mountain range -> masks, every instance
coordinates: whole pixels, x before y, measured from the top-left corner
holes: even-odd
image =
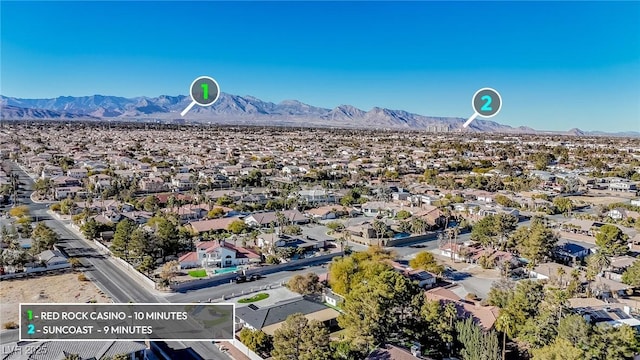
[[[350,105],[341,105],[332,109],[317,107],[294,100],[286,100],[279,103],[267,102],[251,96],[241,96],[221,93],[217,102],[212,106],[206,107],[194,106],[183,120],[192,122],[226,124],[335,127],[339,128],[398,129],[436,131],[458,131],[467,119],[455,117],[437,117],[420,115],[401,110],[397,110],[375,107],[368,111],[362,110]],[[130,98],[99,95],[75,97],[65,96],[48,99],[26,99],[0,96],[0,119],[13,120],[71,120],[75,119],[137,121],[168,121],[182,119],[179,113],[189,105],[191,98],[183,95],[173,96],[163,95],[156,97],[140,97]],[[527,127],[513,127],[492,121],[476,119],[464,130],[474,132],[513,133],[547,133]],[[605,135],[602,133],[590,133],[575,128],[565,132],[555,132],[570,135]],[[633,136],[640,136],[640,132],[626,132],[610,135]]]

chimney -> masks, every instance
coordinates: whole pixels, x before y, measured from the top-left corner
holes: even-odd
[[[220,247],[224,247],[225,245],[225,241],[226,240],[223,239],[219,240],[219,243]]]

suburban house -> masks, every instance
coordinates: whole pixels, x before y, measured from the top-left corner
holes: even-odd
[[[394,345],[386,344],[370,353],[364,360],[415,360],[426,359],[421,356],[421,351],[419,346],[415,345],[410,349],[405,349]]]
[[[495,306],[482,306],[479,301],[472,301],[463,299],[452,290],[452,288],[437,287],[425,291],[425,299],[433,301],[438,301],[444,304],[452,302],[455,305],[459,319],[465,319],[471,317],[475,323],[484,329],[489,330],[493,328],[499,315],[499,308]]]
[[[371,201],[366,203],[362,204],[361,209],[362,213],[366,216],[371,217],[383,216],[394,217],[397,213],[405,208],[402,205],[390,202],[380,201]]]
[[[72,177],[76,179],[81,180],[87,177],[88,172],[86,169],[82,168],[75,168],[73,169],[69,169],[67,172],[67,176]]]
[[[107,189],[111,188],[111,183],[112,177],[108,175],[104,174],[96,174],[89,177],[89,179],[90,183],[94,185],[97,189]]]
[[[174,175],[171,179],[171,184],[173,188],[180,190],[186,190],[191,189],[195,185],[193,181],[192,180],[192,174],[188,173],[181,173]]]
[[[280,221],[277,216],[278,212],[272,211],[273,212],[262,212],[254,213],[244,218],[244,220],[247,225],[255,227],[266,227],[270,224],[276,225]],[[309,219],[297,210],[285,210],[280,212],[284,217],[284,222],[287,224],[303,224],[309,222]]]
[[[77,186],[73,186],[71,187],[59,187],[54,189],[54,196],[56,200],[63,200],[67,198],[73,198],[77,195],[84,193],[84,188],[82,187]]]
[[[94,216],[93,218],[96,222],[109,225],[110,224],[115,224],[122,220],[123,216],[119,211],[109,209],[111,210],[106,210],[99,214]]]
[[[257,239],[257,243],[260,248],[274,250],[279,247],[287,247],[304,249],[304,251],[311,251],[320,249],[326,246],[326,242],[323,240],[313,240],[309,238],[303,238],[295,236],[281,235],[274,233],[269,233],[267,234],[260,234]]]
[[[188,204],[178,207],[173,207],[165,208],[160,211],[167,213],[171,213],[177,215],[180,220],[184,222],[191,220],[196,220],[204,218],[207,214],[210,209],[210,206],[206,204],[200,204],[196,205],[192,204]]]
[[[557,245],[553,251],[554,256],[562,261],[572,264],[576,263],[580,261],[589,255],[593,252],[596,246],[593,244],[591,244],[563,239],[559,239]]]
[[[418,282],[418,286],[422,288],[430,288],[436,285],[437,279],[436,275],[426,271],[422,270],[406,270],[405,275],[411,280]]]
[[[195,267],[201,266],[205,268],[221,268],[252,264],[261,262],[261,256],[255,252],[249,249],[234,245],[224,240],[218,241],[209,241],[201,242],[196,245],[196,251],[182,255],[178,260],[182,268]]]
[[[562,276],[562,282],[566,282],[569,281],[571,274],[574,269],[573,267],[567,266],[560,264],[552,262],[546,262],[538,265],[530,271],[529,276],[534,279],[543,280],[560,281],[560,276]],[[581,270],[579,278],[581,282],[587,282],[584,274]]]
[[[305,211],[305,214],[312,218],[320,220],[326,220],[335,219],[342,215],[348,214],[349,212],[346,208],[340,205],[326,205],[319,207],[310,209]]]
[[[225,231],[231,223],[237,220],[241,220],[241,217],[226,217],[222,218],[210,219],[206,220],[192,221],[187,223],[186,227],[193,231],[197,234],[201,234],[207,232],[214,232]]]
[[[52,178],[53,186],[57,187],[82,186],[81,181],[76,178],[68,176],[57,176],[59,177]]]
[[[276,330],[280,328],[288,316],[297,313],[301,313],[309,320],[314,319],[323,323],[332,331],[337,330],[337,317],[341,314],[336,310],[323,304],[311,301],[301,297],[297,297],[286,303],[277,303],[273,305],[261,308],[254,305],[244,306],[236,308],[235,314],[237,322],[248,328],[255,330],[261,330],[272,336]]]
[[[617,182],[613,182],[609,183],[608,188],[609,190],[614,191],[625,192],[629,192],[636,191],[637,189],[637,184],[635,183],[624,181],[619,181]]]
[[[143,225],[147,223],[149,219],[153,218],[153,213],[145,211],[130,211],[128,212],[123,212],[121,215],[126,218],[127,218],[132,221],[138,225]]]
[[[353,225],[346,228],[345,230],[351,234],[351,235],[361,237],[367,239],[375,239],[377,236],[376,230],[375,230],[370,222],[366,222],[358,225]]]
[[[344,297],[338,294],[333,292],[330,288],[326,287],[323,293],[323,301],[328,304],[334,307],[339,307],[344,300]]]
[[[325,204],[336,203],[338,199],[337,198],[334,192],[322,189],[318,189],[316,190],[301,190],[297,192],[298,193],[292,196],[294,197],[298,196],[302,202],[306,202],[308,204]]]
[[[138,183],[140,190],[144,191],[153,192],[162,191],[168,189],[163,179],[159,177],[145,177],[140,179]]]
[[[51,178],[62,176],[64,175],[64,173],[61,167],[56,166],[52,165],[45,165],[43,168],[40,176],[42,179]]]
[[[121,211],[125,212],[129,211],[133,211],[134,207],[130,204],[126,203],[116,200],[94,200],[90,202],[86,201],[76,202],[76,206],[74,208],[74,214],[82,213],[86,209],[91,212],[100,212],[109,210],[116,211]]]

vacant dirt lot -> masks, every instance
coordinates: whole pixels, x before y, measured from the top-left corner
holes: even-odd
[[[99,303],[107,303],[112,301],[105,295],[90,281],[79,281],[78,276],[79,272],[70,272],[65,274],[53,275],[45,275],[37,277],[2,281],[0,283],[0,322],[3,324],[9,321],[18,321],[19,303],[84,303],[90,300],[95,300]]]
[[[591,204],[596,205],[608,205],[612,203],[624,202],[628,200],[622,197],[610,196],[571,196],[567,197],[575,203],[579,203],[580,201]]]

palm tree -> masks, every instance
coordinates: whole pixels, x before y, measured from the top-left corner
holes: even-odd
[[[558,267],[557,271],[557,275],[559,279],[559,283],[561,287],[564,287],[563,281],[563,277],[566,273],[566,272],[563,267]]]
[[[587,257],[587,266],[593,268],[593,270],[597,270],[596,273],[600,273],[605,270],[611,266],[611,260],[606,254],[601,251],[597,251],[597,252]]]
[[[423,234],[426,229],[427,225],[427,224],[422,218],[416,217],[412,219],[411,224],[411,229],[412,233],[419,234]]]
[[[500,314],[497,320],[495,325],[497,330],[503,332],[503,339],[502,360],[505,360],[506,356],[506,340],[507,336],[511,337],[514,330],[514,324],[512,316],[510,314],[503,310]]]
[[[372,225],[374,230],[375,230],[378,242],[379,247],[380,245],[380,240],[382,233],[383,235],[387,228],[387,225],[383,222],[379,220],[375,220]]]

